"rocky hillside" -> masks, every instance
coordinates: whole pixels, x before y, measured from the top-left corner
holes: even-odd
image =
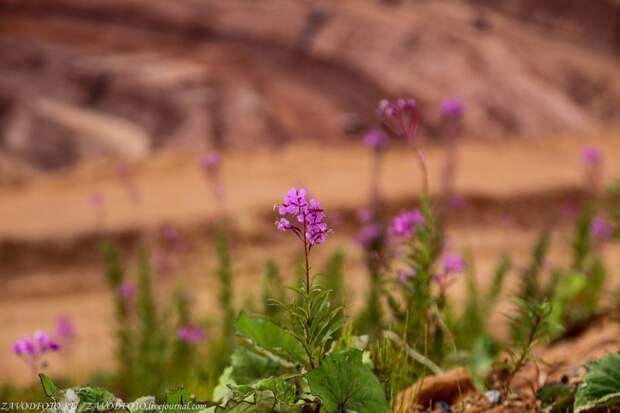
[[[223,147],[244,149],[305,141],[344,143],[368,126],[378,98],[405,95],[416,97],[425,111],[425,137],[437,134],[437,106],[444,97],[459,97],[467,103],[466,132],[471,137],[506,137],[588,133],[615,126],[620,120],[620,66],[613,56],[614,35],[607,34],[608,47],[594,48],[587,42],[598,37],[596,21],[580,20],[581,42],[556,33],[556,27],[547,27],[508,5],[497,10],[485,6],[484,1],[368,1],[357,0],[294,2],[287,0],[185,0],[176,2],[147,0],[5,0],[0,3],[0,166],[0,175],[25,174],[73,165],[81,159],[111,155],[145,157],[153,150],[166,147]],[[544,6],[534,15],[552,17],[549,11],[564,9],[553,0],[536,1]],[[562,27],[574,20],[560,13],[557,26]]]

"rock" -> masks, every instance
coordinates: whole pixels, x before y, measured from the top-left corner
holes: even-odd
[[[464,396],[465,394],[474,390],[474,386],[468,372],[463,368],[458,368],[441,375],[425,377],[399,394],[397,404],[400,412],[409,412],[415,406],[429,407],[435,404],[435,402],[446,402],[451,404],[458,399]]]
[[[491,390],[484,393],[485,398],[493,405],[496,405],[500,403],[501,399],[501,394],[499,391],[495,390]]]

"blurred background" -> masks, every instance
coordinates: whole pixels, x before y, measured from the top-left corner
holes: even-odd
[[[458,161],[454,180],[455,204],[448,217],[449,245],[456,250],[471,248],[483,273],[506,251],[520,263],[540,226],[552,226],[560,238],[593,188],[581,155],[584,147],[595,147],[604,155],[599,185],[603,186],[620,174],[618,128],[620,121],[620,2],[613,0],[350,0],[328,1],[256,0],[1,0],[0,5],[0,351],[0,381],[30,381],[20,360],[9,351],[14,340],[37,329],[52,330],[60,318],[72,320],[79,343],[50,369],[82,378],[111,364],[112,301],[103,276],[97,244],[111,238],[132,256],[141,240],[149,240],[157,290],[164,292],[178,285],[190,286],[194,303],[204,314],[215,314],[216,293],[213,233],[218,220],[230,221],[236,302],[239,306],[256,296],[265,263],[270,257],[290,268],[298,251],[287,236],[275,232],[273,206],[291,186],[306,186],[321,202],[334,229],[330,242],[312,254],[317,269],[337,247],[345,251],[345,270],[353,307],[362,304],[368,283],[358,239],[360,210],[369,206],[373,180],[373,151],[363,144],[365,133],[379,125],[376,110],[380,98],[414,97],[423,116],[418,136],[429,163],[431,193],[438,194],[447,153],[440,106],[445,99],[458,99],[466,108],[459,125]],[[393,213],[412,206],[422,188],[411,148],[394,138],[384,153],[379,183],[387,212]],[[216,181],[200,162],[203,155],[216,152],[222,157]],[[605,251],[611,267],[620,263],[617,246]],[[568,251],[552,246],[552,255],[561,261]]]

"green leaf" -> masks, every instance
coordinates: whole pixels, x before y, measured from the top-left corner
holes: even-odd
[[[480,390],[486,389],[486,380],[496,360],[499,353],[500,347],[494,339],[488,336],[480,336],[475,339],[472,349],[465,359],[466,366],[473,380],[476,387]]]
[[[232,400],[227,403],[225,407],[218,407],[214,410],[218,413],[224,412],[229,413],[301,413],[301,406],[289,404],[279,401],[272,391],[268,390],[254,391],[242,400]]]
[[[350,411],[361,413],[389,413],[390,409],[386,400],[383,388],[373,373],[362,361],[362,352],[358,350],[349,350],[329,355],[323,362],[321,366],[309,372],[306,376],[312,393],[320,399],[327,413]]]
[[[264,349],[273,354],[286,360],[298,363],[306,363],[306,354],[302,345],[298,340],[284,329],[265,319],[248,317],[245,311],[241,313],[235,324],[237,335],[247,338],[260,348]]]
[[[177,389],[166,392],[165,397],[166,403],[171,404],[190,404],[194,402],[193,397],[191,393],[188,389],[182,387]]]
[[[270,377],[257,382],[252,387],[257,390],[267,390],[271,391],[278,400],[287,403],[294,404],[296,397],[296,391],[295,386],[280,377]]]
[[[584,377],[582,383],[578,386],[575,398],[574,411],[575,413],[612,410],[612,407],[620,407],[620,354],[611,354],[588,365],[588,371]]]
[[[547,383],[536,392],[536,398],[541,402],[544,413],[566,413],[571,412],[574,401],[576,388],[572,385],[563,383]]]
[[[187,388],[182,387],[177,389],[166,392],[165,396],[165,400],[166,404],[170,406],[170,408],[163,409],[163,413],[185,413],[198,410],[200,409],[193,407],[194,403],[194,396]]]
[[[58,393],[59,391],[58,387],[55,384],[47,375],[43,374],[39,374],[39,378],[46,396],[54,399]]]
[[[281,366],[276,363],[267,357],[259,355],[243,347],[238,347],[231,357],[232,371],[230,377],[238,384],[251,384],[262,378],[277,375],[281,370]]]
[[[112,406],[116,405],[120,406],[121,400],[117,398],[114,394],[104,389],[97,387],[86,386],[74,388],[75,392],[79,398],[79,405],[77,411],[78,413],[85,412],[110,411],[116,410]]]

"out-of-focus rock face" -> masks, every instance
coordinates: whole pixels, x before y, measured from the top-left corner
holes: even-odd
[[[491,137],[589,132],[615,125],[620,119],[620,65],[606,52],[579,42],[570,43],[531,23],[462,1],[391,2],[354,0],[303,2],[284,0],[188,0],[171,2],[148,0],[4,0],[0,5],[0,159],[12,159],[39,169],[68,166],[83,158],[111,154],[142,157],[155,149],[172,146],[252,148],[278,145],[295,140],[341,143],[373,122],[376,102],[383,97],[410,96],[417,99],[425,114],[424,135],[432,137],[438,133],[438,106],[442,99],[455,96],[466,103],[465,131],[468,135]],[[536,1],[551,5],[558,1]]]
[[[499,11],[517,19],[521,22],[538,26],[548,33],[563,38],[581,41],[591,47],[617,53],[620,49],[620,1],[616,0],[511,0],[466,0],[473,4]]]

